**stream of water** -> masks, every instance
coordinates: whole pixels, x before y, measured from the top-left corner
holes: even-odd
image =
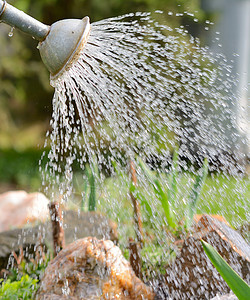
[[[208,47],[202,47],[198,39],[191,36],[184,26],[175,29],[160,24],[148,13],[137,13],[120,17],[103,20],[92,24],[90,36],[87,45],[80,54],[78,61],[59,77],[51,80],[51,84],[55,89],[53,101],[53,113],[51,123],[52,131],[48,133],[48,141],[50,145],[49,162],[46,166],[44,176],[49,178],[49,186],[45,177],[47,189],[59,184],[59,192],[66,200],[72,193],[72,165],[75,160],[83,170],[87,161],[95,157],[101,171],[112,170],[112,159],[125,163],[138,155],[146,161],[155,162],[163,169],[169,165],[170,154],[178,144],[180,155],[185,158],[182,167],[186,168],[185,161],[202,161],[207,155],[213,165],[226,169],[234,169],[228,148],[227,131],[231,132],[230,139],[237,141],[237,132],[233,124],[234,116],[230,106],[235,102],[231,90],[234,84],[228,64],[222,56],[212,54]]]

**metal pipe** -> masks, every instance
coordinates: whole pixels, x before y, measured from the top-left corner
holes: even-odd
[[[38,47],[42,59],[52,76],[58,76],[74,59],[78,59],[78,55],[87,42],[90,30],[90,25],[89,18],[85,17],[82,19],[67,19],[58,21],[50,26],[45,25],[12,6],[5,1],[0,0],[0,22],[4,22],[32,36],[39,41],[40,41]]]
[[[30,35],[37,40],[42,41],[45,39],[48,34],[50,30],[50,26],[44,24],[40,22],[9,4],[4,0],[4,1],[0,0],[0,22],[2,21],[3,22],[26,33]]]

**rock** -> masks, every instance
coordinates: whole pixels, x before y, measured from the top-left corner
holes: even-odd
[[[224,223],[229,226],[230,226],[226,219],[223,216],[219,215],[210,215],[210,217],[212,217],[214,219],[220,220],[219,221]],[[203,214],[195,214],[194,217],[194,222],[198,224],[199,222],[204,216]]]
[[[203,216],[198,223],[196,236],[201,237],[199,238],[207,239],[209,243],[213,242],[222,256],[228,257],[228,260],[231,260],[230,253],[231,252],[235,254],[233,256],[237,255],[249,262],[250,262],[250,247],[249,245],[236,230],[233,229],[224,222],[219,221],[219,220],[208,215],[203,215]],[[217,240],[211,241],[208,240],[213,239],[213,233],[217,235]],[[229,247],[223,247],[221,244],[223,240],[227,245]],[[238,261],[236,263],[238,266]]]
[[[128,261],[123,256],[120,249],[110,241],[97,240],[96,238],[90,237],[78,240],[64,248],[49,264],[46,270],[36,297],[37,300],[54,299],[110,299],[133,300],[154,300],[154,295],[150,287],[146,286],[140,279],[136,277]]]
[[[246,223],[242,225],[238,228],[237,229],[237,230],[249,244],[250,242],[250,223]]]
[[[53,250],[52,239],[52,234],[51,222],[47,221],[46,223],[33,227],[20,229],[16,229],[0,233],[0,270],[6,268],[8,263],[9,257],[14,250],[17,254],[21,246],[23,248],[26,256],[30,256],[34,252],[34,248],[41,244],[46,245],[49,249]],[[94,236],[100,239],[109,239],[115,242],[118,240],[116,228],[116,224],[108,219],[108,218],[98,213],[92,212],[83,212],[79,213],[74,211],[65,211],[63,216],[64,220],[64,228],[66,245],[78,239],[90,236]]]
[[[215,295],[217,296],[209,300],[238,300],[238,298],[232,293],[224,295],[219,296],[221,295]]]
[[[230,289],[207,257],[202,247],[200,240],[201,238],[211,244],[240,276],[249,283],[250,279],[250,247],[238,232],[217,219],[207,215],[203,215],[200,220],[196,229],[196,233],[189,237],[185,240],[180,254],[177,257],[174,263],[166,270],[165,283],[165,289],[167,294],[174,299],[210,299],[214,297],[218,294],[226,294],[230,292]]]
[[[31,223],[38,220],[40,221],[44,221],[47,219],[49,211],[48,210],[48,206],[49,200],[41,193],[33,193],[29,194],[24,191],[11,191],[1,194],[0,195],[0,232],[4,231],[9,230],[14,227],[23,227],[27,222]]]

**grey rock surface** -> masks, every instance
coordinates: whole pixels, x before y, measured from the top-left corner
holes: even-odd
[[[232,293],[224,295],[217,295],[213,298],[209,300],[238,300],[238,298]]]
[[[34,227],[18,229],[2,232],[0,234],[0,270],[6,268],[8,263],[8,258],[13,251],[18,253],[20,248],[23,248],[25,255],[27,256],[34,252],[35,247],[41,244],[46,245],[46,247],[52,250],[53,249],[51,223],[49,220],[47,222]],[[116,224],[108,219],[108,218],[98,213],[93,212],[79,213],[75,211],[65,211],[63,214],[64,223],[65,241],[66,245],[78,239],[91,236],[101,239],[108,239],[117,242]]]

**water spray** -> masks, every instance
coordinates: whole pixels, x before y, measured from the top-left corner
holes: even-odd
[[[77,58],[80,51],[85,45],[88,39],[90,28],[90,22],[87,16],[82,19],[69,19],[61,20],[52,24],[51,27],[40,22],[9,4],[5,1],[0,0],[0,22],[3,22],[28,34],[39,41],[38,49],[39,49],[42,60],[52,76],[57,76],[65,70]]]
[[[90,30],[90,25],[89,18],[85,17],[82,19],[71,19],[61,20],[49,26],[42,23],[21,11],[10,5],[5,1],[0,0],[0,22],[3,22],[9,25],[13,28],[16,28],[29,35],[39,41],[38,47],[43,62],[51,74],[52,78],[56,78],[65,70],[70,67],[73,62],[77,60],[81,52],[87,41]],[[59,249],[63,248],[64,242],[64,236],[60,211],[59,203],[53,201],[49,206],[51,217],[53,232],[54,251],[56,256]]]

